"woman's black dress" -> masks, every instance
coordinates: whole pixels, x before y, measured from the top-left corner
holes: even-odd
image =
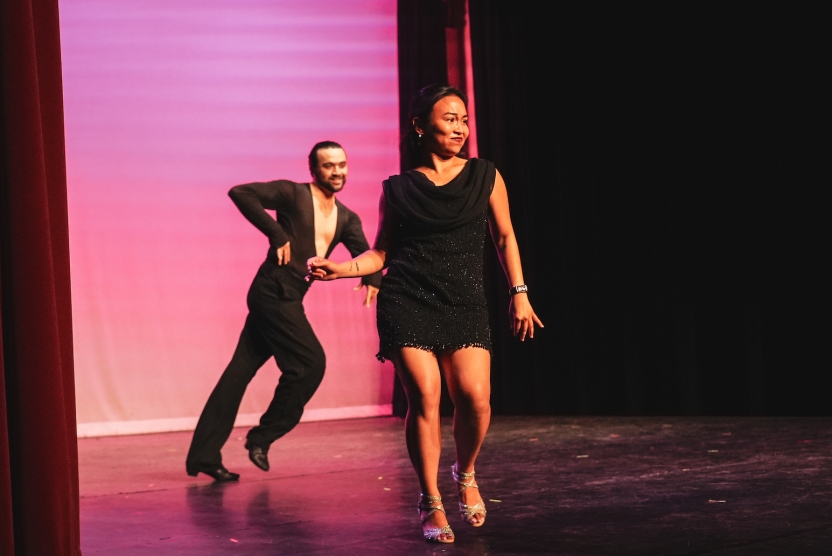
[[[389,359],[392,351],[402,346],[434,351],[476,346],[491,350],[490,330],[483,286],[483,256],[487,225],[488,202],[494,183],[496,172],[493,163],[480,159],[470,159],[457,177],[443,186],[437,186],[422,173],[413,170],[391,177],[382,184],[387,205],[385,217],[391,216],[394,222],[391,246],[387,254],[387,268],[377,299],[377,323],[380,340],[379,360]]]

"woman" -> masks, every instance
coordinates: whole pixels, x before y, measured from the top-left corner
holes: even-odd
[[[441,446],[440,413],[441,372],[445,377],[454,407],[453,430],[457,457],[451,471],[459,489],[459,506],[463,519],[476,528],[485,522],[486,510],[475,479],[474,465],[490,421],[490,334],[483,285],[483,258],[485,230],[487,224],[512,291],[510,313],[513,332],[521,340],[533,337],[535,325],[542,327],[530,304],[522,273],[518,247],[512,227],[505,183],[491,162],[477,159],[467,160],[459,156],[469,135],[465,93],[447,85],[432,85],[421,90],[409,106],[412,127],[402,142],[402,154],[414,169],[385,180],[379,210],[379,228],[374,248],[351,260],[339,263],[317,257],[308,260],[309,280],[325,280],[363,276],[387,268],[377,300],[377,322],[380,339],[379,360],[391,359],[409,400],[405,424],[408,451],[422,488],[418,507],[426,540],[448,544],[454,540],[436,484]]]

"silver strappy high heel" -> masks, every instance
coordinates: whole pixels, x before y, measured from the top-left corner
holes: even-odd
[[[486,510],[484,502],[481,498],[481,502],[471,505],[464,504],[460,499],[459,507],[462,518],[474,527],[479,527],[483,525],[485,521]],[[452,466],[452,472],[454,480],[457,484],[460,497],[463,491],[469,488],[475,488],[479,490],[478,486],[475,482],[475,472],[467,473],[459,471],[457,463]],[[471,520],[478,514],[482,515],[483,519],[480,523],[472,523]]]
[[[427,495],[420,493],[420,498],[416,508],[420,515],[424,511],[428,513],[420,520],[423,525],[431,515],[438,511],[444,514],[446,513],[441,502],[441,496]],[[449,544],[454,542],[454,535],[452,530],[449,525],[440,528],[436,527],[431,527],[422,530],[426,541]],[[439,536],[443,534],[449,536],[444,540],[440,539]]]

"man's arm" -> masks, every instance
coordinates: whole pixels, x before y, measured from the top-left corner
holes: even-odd
[[[247,220],[269,238],[270,246],[274,249],[283,248],[289,241],[289,237],[279,223],[265,209],[280,211],[281,207],[292,205],[295,201],[296,189],[293,183],[283,180],[253,183],[238,185],[229,190],[229,196]]]

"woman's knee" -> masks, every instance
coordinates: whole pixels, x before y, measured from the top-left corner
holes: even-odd
[[[453,399],[456,409],[479,415],[490,415],[491,410],[490,401],[490,388],[470,388],[472,389],[461,390],[457,392]]]
[[[411,385],[411,387],[406,389],[406,393],[409,407],[412,413],[419,416],[429,416],[438,415],[439,411],[441,394],[441,383],[439,388],[435,388],[431,386],[417,385]]]

